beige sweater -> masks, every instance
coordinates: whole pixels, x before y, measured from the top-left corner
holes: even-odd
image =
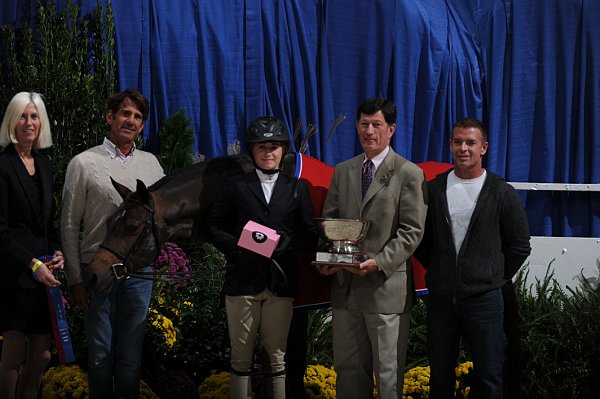
[[[63,191],[61,219],[61,243],[65,261],[65,272],[69,286],[82,282],[81,263],[89,263],[105,237],[106,229],[105,220],[113,214],[123,200],[111,184],[110,177],[132,190],[136,189],[136,179],[140,179],[148,186],[155,182],[165,175],[157,159],[153,154],[139,150],[135,150],[132,157],[127,163],[123,163],[117,159],[113,159],[101,146],[96,146],[75,156],[68,164]],[[83,226],[82,232],[79,226]]]

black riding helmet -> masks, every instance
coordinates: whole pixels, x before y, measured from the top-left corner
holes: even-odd
[[[289,134],[287,129],[283,122],[279,118],[271,116],[262,116],[256,118],[249,124],[246,135],[246,147],[249,154],[252,158],[252,145],[259,143],[270,142],[277,142],[284,145],[284,153],[286,152],[290,142]],[[255,167],[264,172],[265,173],[275,173],[280,171],[282,162],[277,169],[270,171],[265,171],[258,167],[255,162]]]
[[[246,143],[249,151],[251,144],[266,142],[281,142],[285,143],[286,147],[289,145],[289,134],[283,122],[279,118],[271,116],[262,116],[253,120],[248,126],[246,138]]]

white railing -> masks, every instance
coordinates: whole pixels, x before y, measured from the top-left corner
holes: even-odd
[[[599,272],[597,262],[600,257],[600,238],[586,237],[559,237],[531,236],[532,253],[525,263],[529,263],[528,285],[533,284],[536,278],[543,279],[549,264],[554,260],[552,267],[556,279],[562,287],[569,286],[573,288],[579,286],[578,276],[591,277],[598,277]],[[540,191],[600,192],[600,184],[541,183],[508,182],[518,190]]]

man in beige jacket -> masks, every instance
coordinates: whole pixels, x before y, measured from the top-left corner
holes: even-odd
[[[337,397],[347,399],[364,399],[372,396],[374,372],[380,399],[402,398],[403,378],[411,310],[414,292],[410,257],[421,241],[427,208],[427,194],[424,174],[419,167],[395,153],[389,145],[396,128],[396,107],[390,100],[376,98],[367,100],[357,109],[357,130],[363,153],[336,166],[323,210],[323,217],[364,220],[370,222],[369,231],[359,247],[369,258],[354,268],[324,267],[320,272],[332,275],[333,339],[334,365],[337,375]],[[372,179],[363,177],[364,171],[372,170]]]

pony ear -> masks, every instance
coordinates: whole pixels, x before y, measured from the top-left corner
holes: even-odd
[[[113,186],[122,198],[125,199],[127,195],[131,193],[131,190],[130,190],[125,186],[121,184],[116,181],[111,177],[110,178],[111,182]]]
[[[286,175],[290,177],[294,177],[295,169],[296,157],[296,153],[292,153],[288,152],[283,155],[281,162],[281,171]]]
[[[141,180],[137,179],[136,193],[141,197],[143,203],[144,202],[148,202],[149,200],[149,192],[146,186]]]

